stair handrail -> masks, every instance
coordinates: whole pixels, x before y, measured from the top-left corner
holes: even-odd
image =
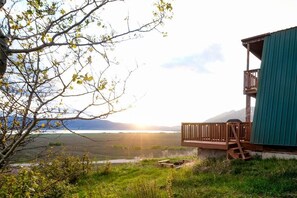
[[[241,144],[238,136],[234,127],[234,123],[231,123],[231,125],[232,132],[234,136],[239,149],[241,155],[244,160],[245,158],[245,157]],[[239,124],[241,123],[236,123],[236,124],[238,127],[239,130]],[[230,124],[230,123],[226,123],[229,124]]]

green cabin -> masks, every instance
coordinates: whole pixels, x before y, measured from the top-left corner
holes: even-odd
[[[182,123],[181,130],[181,145],[196,147],[203,149],[227,150],[227,157],[247,159],[250,157],[247,151],[280,151],[297,152],[297,27],[290,28],[270,33],[262,34],[244,39],[242,39],[242,44],[247,50],[247,58],[246,71],[244,71],[244,87],[243,92],[246,97],[246,118],[244,122],[234,120],[218,123]],[[260,69],[250,69],[250,59],[251,53],[261,61]],[[251,98],[256,98],[253,122],[251,122]]]
[[[253,144],[269,145],[284,146],[297,146],[297,63],[297,27],[292,28],[270,33],[247,39],[242,40],[243,44],[250,49],[248,50],[261,60],[261,66],[258,74],[257,91],[255,95],[253,95],[256,99],[252,130],[250,142]]]

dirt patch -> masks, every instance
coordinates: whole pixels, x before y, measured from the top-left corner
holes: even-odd
[[[173,162],[168,159],[164,160],[162,160],[158,161],[159,166],[161,167],[176,168],[180,168],[186,166],[188,166],[191,162],[192,164],[192,161],[186,160],[181,160]]]

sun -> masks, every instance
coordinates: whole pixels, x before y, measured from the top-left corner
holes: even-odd
[[[145,124],[139,123],[135,123],[137,124],[133,124],[133,130],[148,130],[149,128],[149,126]]]

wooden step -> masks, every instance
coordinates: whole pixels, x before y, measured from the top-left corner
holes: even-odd
[[[236,141],[237,142],[228,142],[227,158],[229,159],[229,155],[230,156],[235,159],[238,159],[247,160],[251,158],[250,154],[248,152],[244,151],[244,149],[241,145],[241,143],[238,136],[236,132],[236,128],[232,125],[231,126],[232,132]]]
[[[253,157],[249,156],[246,156],[244,160],[247,161],[245,160],[249,160]]]
[[[226,153],[234,159],[239,159],[240,158],[240,154],[238,153],[230,152]]]
[[[243,156],[242,156],[242,154],[239,155],[239,157],[240,159],[245,159],[247,158],[250,157],[249,153],[248,152],[244,151]],[[243,157],[244,156],[244,157]]]
[[[229,151],[234,151],[232,152],[238,151],[241,149],[238,147],[232,147],[234,148],[230,148]]]
[[[238,159],[247,160],[251,159],[251,156],[244,156],[244,157],[239,153],[228,153],[228,155],[232,157],[234,159]]]
[[[250,154],[248,153],[250,152],[244,151],[243,152],[243,153],[240,152],[239,147],[235,147],[233,148],[232,148],[227,151],[227,155],[228,155],[235,159],[240,159],[247,160],[251,158]]]
[[[232,146],[237,146],[237,143],[235,142],[228,142],[229,147]]]

